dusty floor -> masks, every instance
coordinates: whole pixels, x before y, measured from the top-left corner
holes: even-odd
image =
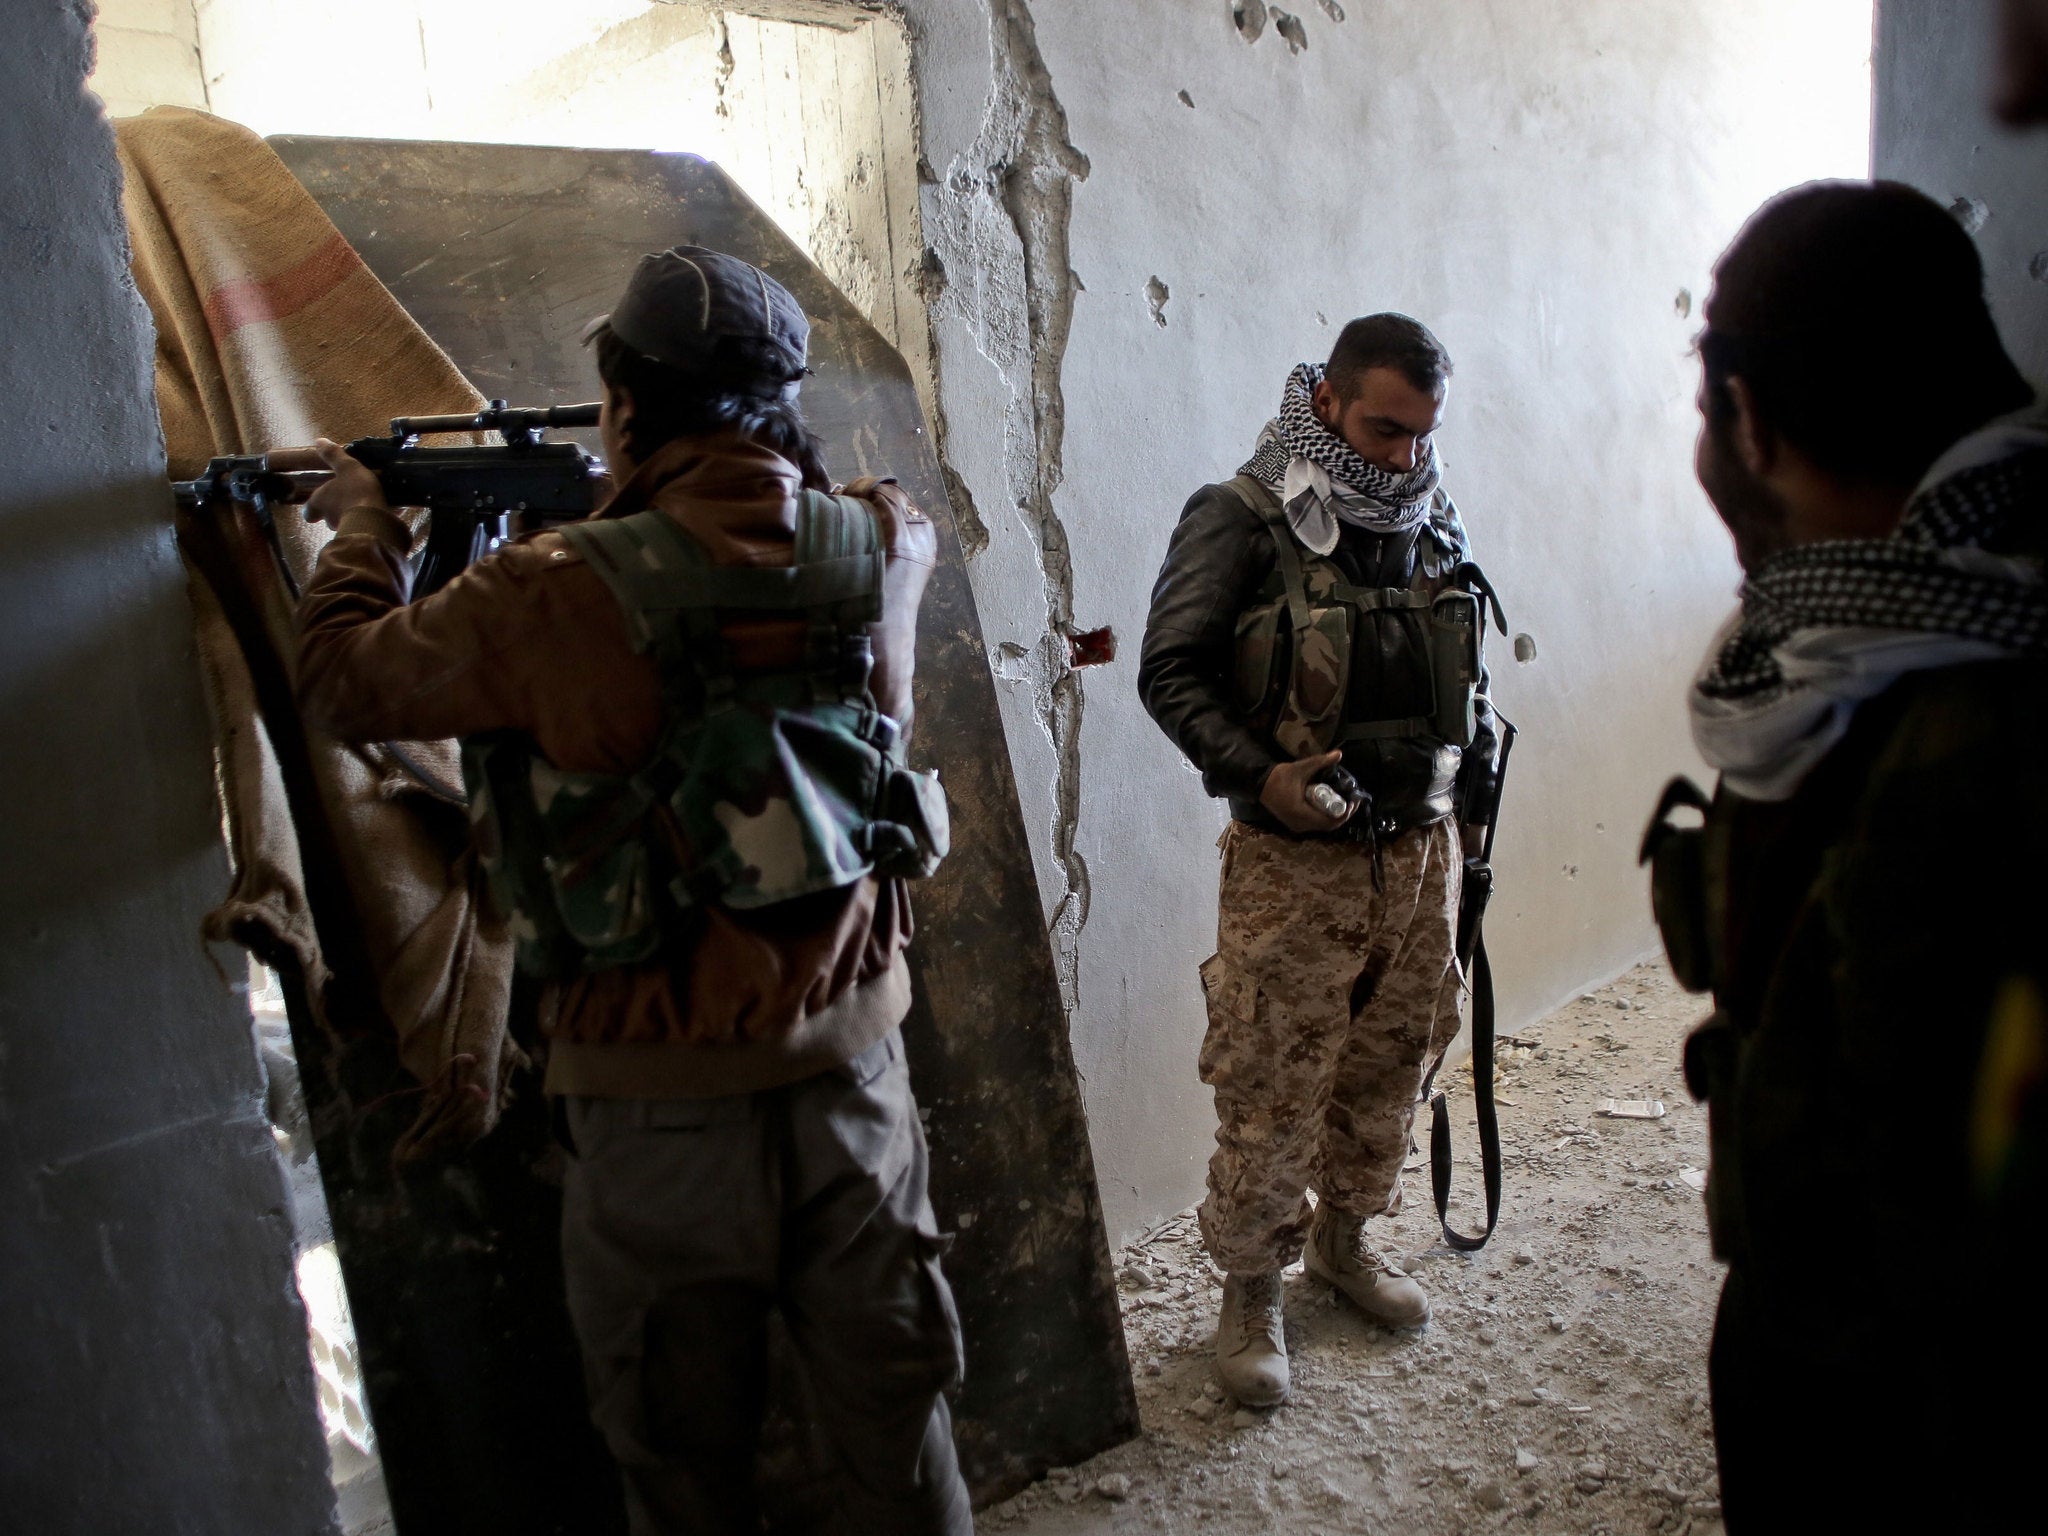
[[[1506,1184],[1499,1230],[1485,1250],[1467,1259],[1438,1242],[1424,1159],[1411,1157],[1405,1212],[1373,1226],[1384,1252],[1400,1256],[1433,1297],[1435,1321],[1419,1335],[1393,1335],[1372,1326],[1297,1267],[1286,1277],[1294,1398],[1270,1414],[1237,1409],[1212,1384],[1210,1341],[1220,1283],[1201,1251],[1190,1212],[1118,1254],[1126,1328],[1139,1386],[1144,1435],[1080,1468],[1063,1470],[981,1516],[982,1529],[1045,1536],[1148,1532],[1571,1533],[1720,1533],[1704,1357],[1720,1275],[1708,1252],[1698,1184],[1706,1153],[1704,1114],[1685,1095],[1678,1065],[1681,1038],[1703,1011],[1659,966],[1644,966],[1503,1042],[1498,1079]],[[1467,1230],[1481,1221],[1468,1074],[1452,1099],[1461,1162],[1452,1221]],[[1653,1121],[1602,1117],[1605,1100],[1662,1100],[1667,1114]]]

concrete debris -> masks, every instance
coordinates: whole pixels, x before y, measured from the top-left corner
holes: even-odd
[[[1129,1498],[1132,1490],[1132,1480],[1125,1474],[1113,1473],[1098,1479],[1094,1485],[1094,1492],[1099,1497],[1112,1502],[1123,1502]]]
[[[1170,297],[1170,291],[1167,284],[1155,275],[1148,279],[1146,286],[1147,304],[1155,324],[1161,328],[1165,328],[1169,324],[1163,310]]]
[[[1242,1430],[1253,1428],[1261,1422],[1260,1416],[1252,1410],[1247,1408],[1240,1408],[1232,1416],[1231,1424],[1235,1429]]]
[[[1689,1167],[1680,1169],[1680,1177],[1683,1183],[1695,1191],[1704,1194],[1707,1186],[1707,1175],[1705,1171]]]
[[[1542,1464],[1541,1458],[1525,1448],[1518,1447],[1515,1452],[1515,1467],[1518,1475],[1525,1476],[1537,1470]]]
[[[1605,1118],[1655,1121],[1665,1117],[1666,1107],[1662,1100],[1633,1100],[1619,1101],[1611,1098],[1603,1101],[1596,1113]]]
[[[1474,1502],[1481,1508],[1488,1511],[1498,1511],[1506,1508],[1509,1501],[1505,1486],[1497,1480],[1489,1480],[1478,1487],[1474,1493]]]

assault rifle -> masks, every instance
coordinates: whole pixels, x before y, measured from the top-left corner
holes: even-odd
[[[431,593],[513,534],[514,516],[526,523],[580,519],[594,510],[604,466],[575,443],[543,441],[547,429],[596,425],[601,407],[596,403],[542,408],[511,408],[501,399],[476,413],[394,418],[389,436],[364,438],[348,444],[345,451],[376,473],[390,506],[427,508],[430,524],[410,593],[414,600]],[[272,459],[299,460],[303,453],[215,457],[198,478],[172,486],[181,507],[195,510],[221,499],[249,507],[266,534],[295,599],[299,593],[283,557],[272,508],[302,502],[331,477],[328,471],[278,467]],[[420,436],[462,432],[496,433],[501,443],[422,448]]]

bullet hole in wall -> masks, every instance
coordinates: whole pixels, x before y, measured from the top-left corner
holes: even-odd
[[[1959,194],[1951,203],[1948,210],[1967,233],[1974,235],[1981,231],[1992,214],[1989,206],[1982,200]]]
[[[1116,638],[1111,627],[1107,626],[1093,630],[1069,635],[1070,665],[1076,669],[1107,664],[1116,658]]]
[[[1155,275],[1148,279],[1146,290],[1148,305],[1155,324],[1164,329],[1169,324],[1163,310],[1171,295],[1168,285]]]
[[[1232,0],[1231,11],[1233,22],[1238,32],[1248,43],[1253,42],[1263,33],[1267,20],[1267,9],[1262,0]]]
[[[1190,94],[1187,90],[1183,89],[1177,92],[1177,99],[1185,106],[1193,108],[1195,104]]]
[[[1689,318],[1692,312],[1694,303],[1693,296],[1689,288],[1682,287],[1678,292],[1674,301],[1674,311],[1682,319]]]
[[[1342,5],[1335,0],[1318,0],[1319,6],[1333,23],[1342,23],[1346,18],[1346,13]]]
[[[1308,42],[1305,30],[1299,18],[1294,15],[1275,8],[1270,13],[1277,33],[1286,41],[1291,54],[1299,54],[1307,48]]]
[[[2029,265],[2029,273],[2033,280],[2044,283],[2048,283],[2048,249],[2035,254]]]
[[[1525,664],[1535,661],[1537,654],[1537,647],[1533,636],[1525,632],[1516,634],[1513,640],[1513,652],[1517,662]]]

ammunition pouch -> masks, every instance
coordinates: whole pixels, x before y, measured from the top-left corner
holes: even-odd
[[[1638,862],[1651,868],[1651,905],[1676,981],[1689,992],[1710,992],[1719,973],[1716,896],[1722,860],[1716,856],[1706,818],[1711,805],[1706,794],[1689,779],[1680,776],[1668,782],[1641,845]],[[1673,817],[1687,808],[1702,814],[1701,826],[1680,826]]]

